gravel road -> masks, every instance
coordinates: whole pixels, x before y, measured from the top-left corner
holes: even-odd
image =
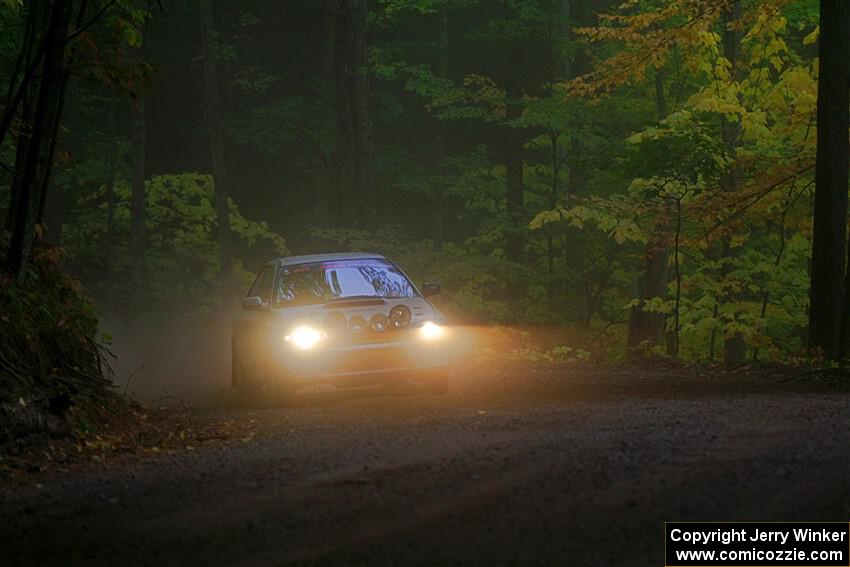
[[[456,374],[449,396],[407,395],[382,390],[305,392],[293,406],[264,409],[226,408],[193,410],[198,420],[255,420],[256,436],[167,455],[131,456],[65,473],[53,472],[7,482],[0,492],[0,562],[12,564],[153,565],[402,564],[431,565],[449,564],[662,565],[664,520],[848,520],[850,516],[850,394],[782,381],[763,373],[686,375],[681,371],[598,367],[543,369],[518,367]]]

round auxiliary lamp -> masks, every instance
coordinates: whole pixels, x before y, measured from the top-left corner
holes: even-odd
[[[324,322],[323,322],[325,330],[330,336],[337,337],[341,336],[343,332],[347,331],[348,327],[348,323],[344,314],[338,311],[330,311],[324,318]]]
[[[392,308],[389,315],[390,326],[395,329],[401,329],[407,327],[411,320],[411,311],[407,306],[402,304],[403,305],[397,305]]]
[[[386,315],[380,314],[376,314],[371,317],[370,322],[370,326],[374,331],[379,332],[385,331],[386,329],[390,327],[390,319]]]
[[[348,323],[348,327],[351,332],[355,334],[359,334],[369,327],[366,321],[362,316],[358,315],[354,315],[349,319]]]

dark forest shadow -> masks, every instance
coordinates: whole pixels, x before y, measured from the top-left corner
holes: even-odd
[[[326,385],[312,386],[301,389],[294,393],[285,394],[267,390],[248,393],[241,393],[230,390],[221,391],[203,407],[212,408],[241,409],[289,409],[334,406],[357,400],[400,397],[410,397],[420,395],[426,395],[420,385],[414,382],[408,383],[387,383],[356,387],[337,387]]]

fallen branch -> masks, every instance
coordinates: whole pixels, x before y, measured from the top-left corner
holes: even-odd
[[[152,406],[153,405],[165,400],[173,400],[178,401],[181,405],[184,411],[188,411],[189,408],[183,399],[177,396],[169,394],[164,385],[161,386],[163,391],[166,395],[156,399],[151,402]]]
[[[125,384],[122,396],[126,397],[128,389],[131,383],[134,376],[139,372],[145,368],[145,364],[143,364],[132,372],[129,375]]]

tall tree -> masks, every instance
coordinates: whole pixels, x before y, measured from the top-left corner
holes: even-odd
[[[131,197],[130,198],[130,243],[131,259],[130,290],[134,297],[139,297],[144,285],[145,258],[147,245],[146,216],[147,201],[146,188],[147,137],[145,103],[145,93],[140,89],[133,92],[130,100],[129,143]],[[135,302],[129,306],[130,311],[129,315],[131,324],[134,316],[138,314],[137,303]]]
[[[630,312],[627,342],[628,348],[633,349],[656,346],[661,340],[664,332],[666,318],[665,314],[657,310],[646,310],[647,302],[655,298],[666,298],[668,282],[668,264],[669,252],[668,247],[669,215],[668,210],[669,206],[665,204],[661,217],[656,223],[646,248],[645,259],[645,270],[639,302]],[[655,75],[656,110],[659,121],[664,120],[668,113],[668,107],[665,90],[663,69],[657,69]]]
[[[233,268],[233,248],[230,221],[230,210],[223,142],[223,129],[221,113],[219,86],[214,45],[215,39],[214,17],[212,0],[200,0],[201,32],[201,45],[204,79],[204,100],[206,123],[209,140],[211,164],[214,181],[214,205],[216,210],[221,276],[226,288],[231,279]]]
[[[367,7],[366,0],[350,0],[349,36],[351,43],[352,66],[351,87],[351,111],[354,128],[355,158],[355,182],[360,199],[358,203],[358,220],[361,227],[373,227],[376,211],[376,191],[374,175],[374,149],[372,143],[372,116],[367,54]]]
[[[730,65],[730,76],[733,81],[738,81],[740,74],[739,53],[742,33],[738,26],[742,15],[742,2],[733,2],[722,9],[721,20],[724,27],[722,38],[723,55]],[[741,122],[732,120],[721,114],[721,132],[724,150],[731,164],[721,175],[721,189],[725,192],[730,193],[736,190],[738,182],[734,162],[741,135]],[[724,358],[726,363],[737,363],[743,361],[746,354],[746,344],[741,333],[737,331],[731,334],[727,333],[724,338]],[[734,268],[733,261],[738,252],[734,247],[731,235],[725,234],[722,240],[722,260],[721,275],[723,280],[728,280]],[[723,293],[722,300],[737,303],[741,301],[740,293],[729,289],[728,281],[724,281],[726,288]],[[737,319],[739,312],[735,312],[733,316]]]
[[[24,124],[31,124],[31,111],[27,114],[26,103],[32,102],[33,92],[37,85],[37,76],[47,44],[44,35],[51,12],[51,5],[48,1],[44,3],[32,2],[25,7],[27,17],[20,49],[17,54],[12,71],[7,78],[8,86],[3,102],[3,110],[0,114],[0,144],[9,132],[19,107],[24,106],[20,121]],[[28,139],[28,132],[26,128],[21,128],[21,134],[26,133]],[[13,202],[15,197],[13,192]]]
[[[436,16],[437,20],[437,59],[435,67],[435,76],[440,79],[446,79],[448,75],[449,45],[449,13],[448,6],[444,4],[438,8]],[[435,185],[433,198],[434,218],[434,245],[437,250],[442,248],[444,237],[444,188],[442,180],[438,180]],[[440,171],[445,155],[445,133],[446,127],[444,121],[434,116],[434,152],[433,159],[435,170]]]
[[[570,192],[577,195],[582,195],[586,193],[589,175],[585,158],[583,154],[583,136],[574,134],[571,138],[570,158],[568,163],[569,171]],[[576,28],[591,26],[596,23],[596,16],[594,10],[594,0],[573,0],[570,5],[570,17]],[[570,69],[572,77],[581,77],[589,74],[593,70],[590,45],[578,43],[575,47]]]
[[[568,191],[573,198],[587,198],[590,174],[584,133],[580,125],[576,124],[575,130],[571,133],[567,164],[569,173]],[[589,328],[593,314],[593,296],[590,272],[586,264],[588,254],[586,242],[573,231],[570,232],[566,247],[574,264],[580,267],[577,286],[582,292],[582,303],[580,322],[585,328]],[[596,0],[573,0],[570,5],[570,17],[576,29],[597,24],[597,11],[605,7]],[[590,74],[593,69],[591,47],[585,43],[576,42],[570,67],[572,77],[580,77]]]
[[[822,350],[828,358],[838,358],[842,350],[840,327],[844,310],[845,281],[845,264],[847,260],[847,220],[850,143],[847,138],[850,125],[850,30],[850,5],[844,0],[820,0],[820,29],[817,119],[817,152],[815,172],[815,193],[811,272],[809,326],[809,346]]]
[[[148,157],[147,144],[146,80],[139,80],[130,83],[129,95],[129,153],[130,179],[130,293],[133,298],[143,298],[148,241],[147,228],[148,203],[146,182]],[[147,49],[149,13],[142,18],[141,43],[130,57],[134,68],[144,69]],[[127,315],[130,329],[134,329],[135,319],[140,313],[140,301],[129,303]],[[114,163],[108,182],[108,199],[114,200]],[[116,135],[113,116],[108,123],[113,126],[111,134]],[[113,310],[111,295],[108,299],[108,308]],[[109,212],[114,207],[114,203],[108,203]]]
[[[367,9],[365,0],[326,0],[325,7],[336,19],[335,26],[336,32],[334,57],[337,118],[337,142],[338,182],[341,192],[341,220],[345,224],[361,227],[371,227],[375,216],[376,197],[374,175],[374,150],[372,144],[372,116],[370,106],[371,102],[367,61]]]
[[[33,117],[35,110],[34,93],[37,85],[27,83],[21,86],[21,106],[20,120],[22,124],[16,140],[16,153],[13,173],[11,183],[11,192],[5,227],[8,232],[12,231],[18,209],[21,186],[23,179],[22,175],[26,158],[26,150],[29,146],[31,134],[31,129],[25,125],[33,124]],[[2,134],[0,134],[0,142],[2,142]]]
[[[524,162],[523,145],[525,141],[523,130],[512,123],[522,118],[523,74],[525,63],[525,43],[522,31],[516,31],[516,36],[507,42],[507,57],[508,73],[505,85],[506,104],[505,117],[508,124],[507,131],[504,137],[504,147],[507,183],[506,205],[508,217],[505,252],[507,259],[516,262],[523,262],[525,241],[524,194],[523,166]],[[505,8],[505,20],[510,21],[516,17],[513,11],[506,3]]]
[[[354,128],[351,113],[351,96],[349,79],[351,72],[350,31],[348,5],[342,0],[325,0],[325,7],[332,20],[331,24],[335,30],[333,58],[335,107],[335,129],[336,135],[334,159],[336,163],[336,188],[337,198],[333,204],[333,219],[336,224],[344,226],[354,226],[358,223],[357,214],[357,189],[354,182],[356,165],[353,134]]]
[[[56,182],[56,178],[62,175],[62,170],[71,165],[75,156],[79,155],[81,148],[81,132],[77,129],[68,127],[58,130],[55,143],[62,149],[63,159],[56,160],[55,171],[50,177],[50,182],[41,205],[38,222],[43,225],[46,231],[44,239],[51,244],[57,246],[61,244],[61,235],[66,209],[66,197],[64,188]],[[81,98],[80,80],[78,76],[69,75],[62,117],[68,125],[80,122],[80,112],[82,107]]]
[[[19,183],[15,200],[15,210],[11,212],[11,239],[7,259],[7,268],[18,281],[22,280],[26,273],[37,223],[49,178],[55,145],[55,139],[61,114],[65,87],[68,78],[65,51],[72,15],[71,2],[56,1],[49,4],[49,19],[44,41],[44,58],[29,138],[26,144],[18,147],[16,161],[22,165],[22,169],[17,171]]]
[[[548,68],[549,81],[545,88],[548,96],[554,96],[556,83],[570,76],[570,58],[565,53],[564,44],[570,40],[569,18],[570,14],[570,0],[551,0],[547,3],[546,34],[549,63]],[[548,196],[549,209],[555,209],[560,198],[561,184],[561,170],[565,160],[560,143],[564,133],[562,126],[553,124],[548,128],[549,154],[551,173],[551,178]],[[551,315],[556,314],[556,289],[559,285],[555,274],[556,256],[555,234],[547,229],[546,239],[547,293],[547,304]]]
[[[334,100],[334,57],[337,31],[336,27],[337,19],[335,15],[329,11],[325,2],[322,12],[324,20],[322,41],[321,78],[318,93],[319,104],[321,109],[321,127],[320,134],[333,131],[334,113],[335,109]],[[314,140],[311,145],[315,148],[314,152],[319,165],[316,169],[314,181],[315,192],[314,199],[314,223],[324,226],[331,222],[336,194],[333,182],[334,172],[332,166],[332,157],[322,143],[322,137],[316,138],[306,135],[307,140]]]

